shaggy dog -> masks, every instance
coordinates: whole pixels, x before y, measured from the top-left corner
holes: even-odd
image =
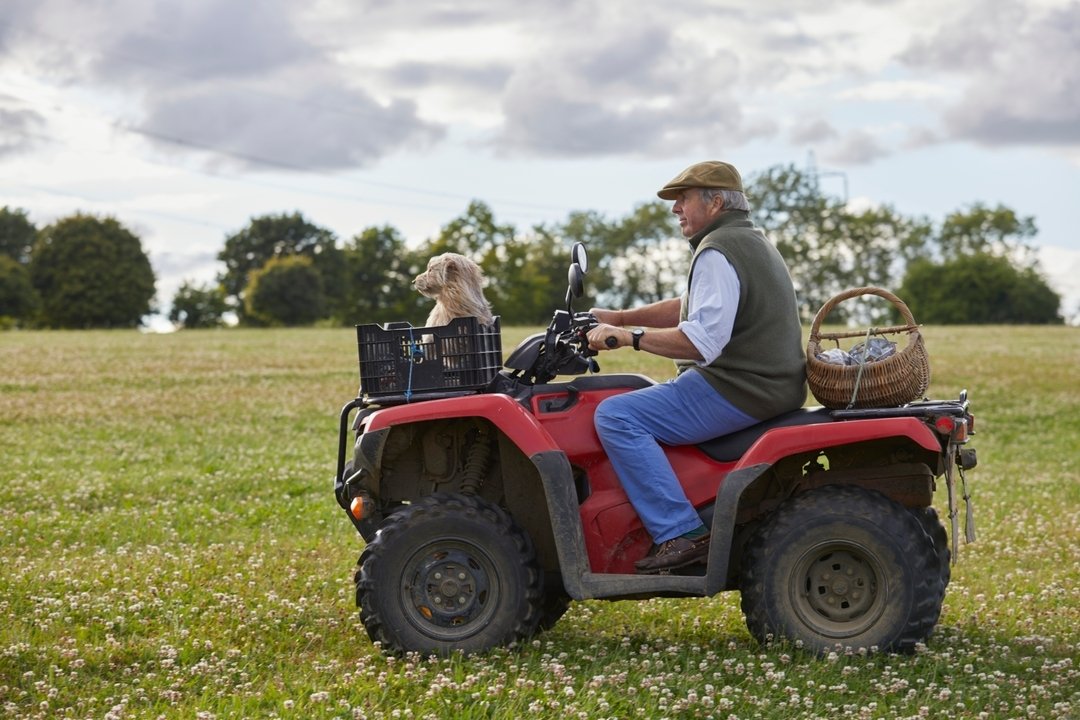
[[[435,299],[436,303],[426,321],[426,326],[441,326],[458,317],[476,317],[482,325],[490,327],[494,322],[491,306],[483,294],[483,275],[479,266],[467,257],[456,253],[443,253],[430,259],[426,271],[415,277],[414,286],[425,297]]]

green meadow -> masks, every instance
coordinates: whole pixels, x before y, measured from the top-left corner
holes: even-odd
[[[332,497],[339,409],[357,393],[355,335],[351,329],[185,331],[165,336],[125,332],[4,332],[0,341],[0,718],[832,718],[1080,718],[1080,329],[1062,327],[932,327],[924,330],[932,365],[931,397],[953,398],[965,387],[971,394],[980,466],[969,473],[979,540],[961,547],[939,626],[928,644],[910,655],[808,655],[784,644],[757,645],[745,629],[735,592],[704,599],[575,603],[555,628],[518,647],[469,658],[387,657],[368,640],[355,608],[352,575],[363,544]],[[661,380],[671,375],[671,363],[623,350],[600,357],[604,372],[643,372]],[[519,327],[504,333],[505,352],[528,331]]]

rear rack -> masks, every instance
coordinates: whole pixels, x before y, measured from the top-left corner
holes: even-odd
[[[894,418],[901,417],[928,417],[944,415],[962,417],[967,414],[969,406],[967,396],[967,390],[962,390],[958,400],[926,400],[890,408],[842,409],[831,410],[830,415],[834,418],[839,420],[850,419]]]

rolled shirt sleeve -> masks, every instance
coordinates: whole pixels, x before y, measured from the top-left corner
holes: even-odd
[[[740,283],[737,273],[722,252],[709,248],[702,251],[694,260],[693,277],[690,289],[688,318],[677,326],[696,348],[703,359],[696,361],[699,366],[709,365],[720,355],[731,337],[740,293]]]

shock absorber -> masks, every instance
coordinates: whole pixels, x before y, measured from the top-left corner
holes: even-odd
[[[468,450],[462,478],[461,492],[465,495],[475,495],[479,490],[487,473],[490,461],[491,435],[485,424],[477,422],[473,439]]]

